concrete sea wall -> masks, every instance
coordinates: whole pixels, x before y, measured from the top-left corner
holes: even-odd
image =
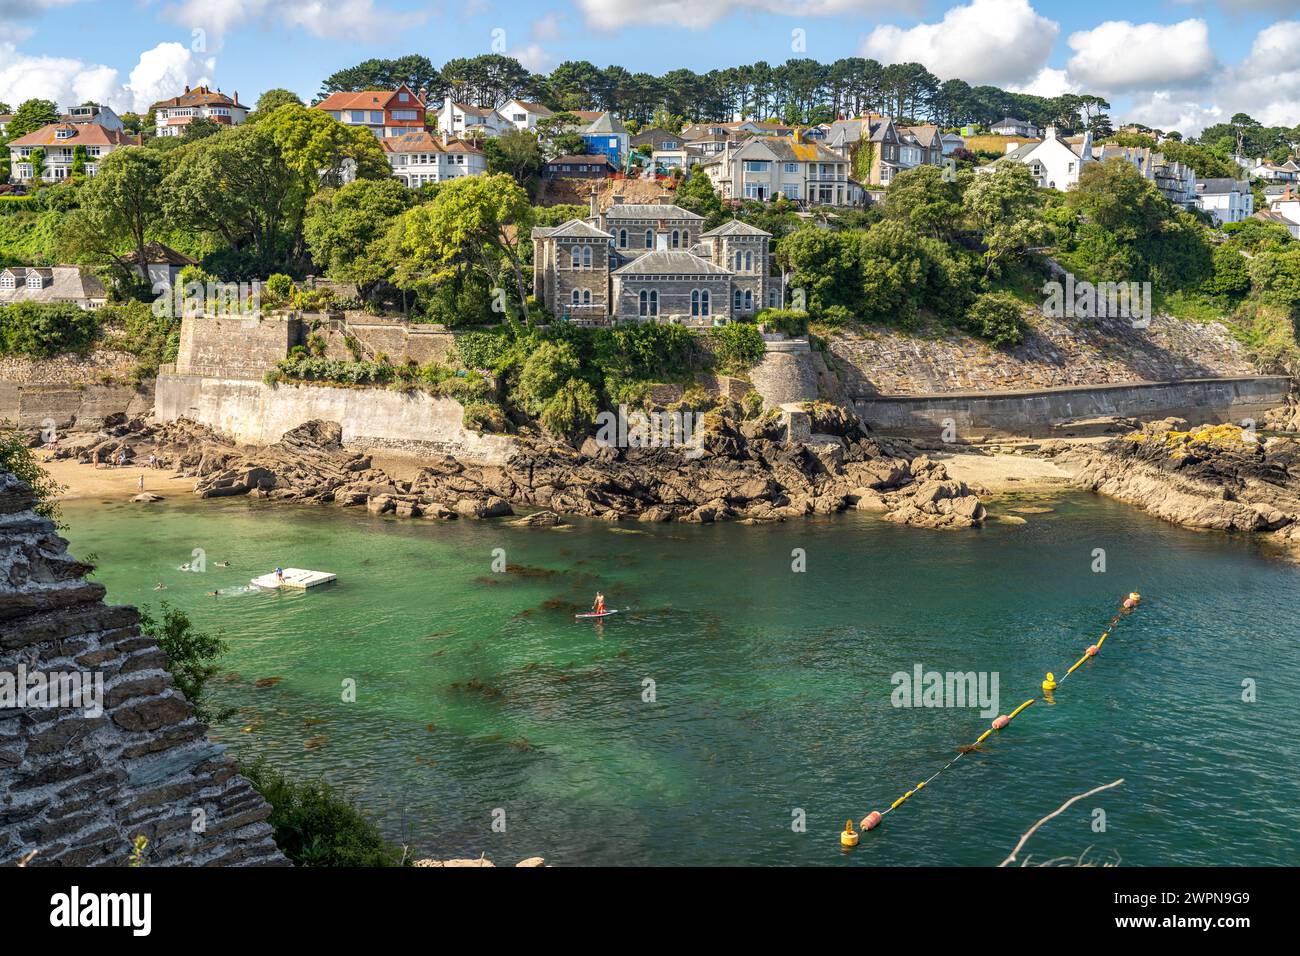
[[[1141,382],[1051,389],[990,392],[957,392],[922,395],[872,395],[853,398],[854,409],[873,429],[886,434],[937,438],[950,420],[960,439],[1007,436],[1060,437],[1098,433],[1106,427],[1106,419],[1123,418],[1157,419],[1174,415],[1196,423],[1238,422],[1248,418],[1262,421],[1265,411],[1284,403],[1292,381],[1285,376],[1251,376],[1159,382]]]
[[[265,445],[278,441],[285,432],[315,418],[341,424],[344,444],[361,450],[383,450],[390,454],[416,457],[433,454],[450,454],[464,460],[484,464],[502,464],[513,450],[514,442],[505,436],[480,435],[463,427],[463,407],[453,399],[379,388],[354,388],[282,384],[272,387],[256,380],[182,373],[166,368],[158,375],[154,413],[160,422],[186,418],[206,425],[240,444]]]

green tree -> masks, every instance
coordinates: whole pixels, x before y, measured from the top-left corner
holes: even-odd
[[[273,88],[262,93],[257,100],[254,111],[248,116],[248,121],[256,121],[272,113],[281,106],[288,105],[304,106],[303,102],[296,94],[289,90],[281,88]]]
[[[135,269],[142,282],[148,282],[144,248],[147,234],[160,212],[159,192],[162,179],[162,168],[159,158],[149,151],[140,149],[119,149],[99,161],[97,174],[85,183],[80,194],[81,207],[69,217],[65,235],[81,261],[91,259],[111,263],[126,275],[131,271],[122,259],[125,253],[135,252]]]
[[[518,130],[510,130],[498,137],[490,138],[483,143],[483,150],[486,155],[488,171],[492,173],[505,173],[511,175],[522,187],[529,188],[535,181],[542,168],[543,158],[537,137],[531,133]]]
[[[84,351],[96,341],[100,333],[100,323],[95,312],[83,309],[72,303],[47,303],[24,300],[0,307],[0,354],[16,354],[38,359],[47,359],[61,354]]]
[[[52,479],[49,474],[38,462],[29,445],[29,435],[16,429],[0,428],[0,471],[11,472],[31,487],[36,501],[34,509],[36,513],[52,521],[58,526],[62,527],[61,516],[57,500],[66,488]]]
[[[388,231],[397,217],[412,206],[412,192],[395,178],[378,180],[357,180],[338,189],[323,189],[309,201],[304,222],[304,238],[313,259],[332,278],[357,284],[363,295],[388,276],[379,250],[371,249]]]
[[[722,201],[709,177],[701,170],[697,168],[678,188],[675,201],[680,207],[704,217],[707,227],[722,221],[723,215]]]
[[[539,414],[546,406],[548,401],[570,380],[578,376],[581,370],[579,358],[573,347],[567,342],[542,341],[525,361],[519,380],[519,387],[523,404],[533,414]]]
[[[49,100],[33,98],[21,103],[6,127],[5,136],[8,142],[59,121],[60,115],[57,104]]]
[[[527,315],[527,294],[518,244],[530,222],[531,211],[526,193],[510,176],[498,173],[456,178],[442,186],[432,201],[410,209],[396,221],[385,244],[396,286],[429,291],[435,284],[476,272],[492,284],[504,281],[504,272],[514,277],[516,315]]]
[[[947,181],[942,168],[930,165],[923,165],[901,172],[891,182],[887,191],[884,212],[885,217],[903,222],[919,233],[944,238],[954,232],[962,217],[961,192],[956,181]]]
[[[211,712],[205,697],[206,685],[219,670],[216,661],[226,649],[226,644],[218,638],[206,634],[195,629],[188,615],[164,601],[160,605],[157,618],[148,606],[139,609],[139,624],[141,632],[155,640],[168,659],[167,666],[175,684],[194,708],[197,716],[202,722],[210,724],[225,718],[228,714]]]
[[[1027,250],[1044,241],[1048,233],[1047,227],[1038,214],[1042,199],[1029,168],[1023,164],[1008,160],[998,161],[991,173],[977,176],[966,189],[962,201],[967,216],[982,231],[985,249],[983,260],[986,275],[996,274],[1005,263],[1024,254]]]

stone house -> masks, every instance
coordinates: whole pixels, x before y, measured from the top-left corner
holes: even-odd
[[[770,233],[737,221],[703,232],[703,218],[668,201],[628,204],[615,195],[613,204],[600,211],[594,192],[589,216],[583,221],[575,219],[553,228],[534,228],[534,294],[556,317],[598,325],[627,321],[656,321],[707,327],[754,315],[759,309],[781,305],[780,283],[770,275]]]

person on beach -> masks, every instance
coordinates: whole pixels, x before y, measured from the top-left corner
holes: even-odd
[[[93,467],[98,470],[101,466],[100,461],[99,450],[95,450],[92,457],[93,463]]]
[[[154,454],[150,454],[148,458],[148,464],[149,468],[153,469],[157,467],[156,461],[156,457]]]
[[[144,478],[141,474],[138,478],[138,490],[143,491],[144,489]]]

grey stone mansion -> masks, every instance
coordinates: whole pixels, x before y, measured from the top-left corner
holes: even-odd
[[[534,228],[534,293],[558,319],[595,324],[629,321],[668,322],[694,326],[710,326],[753,315],[763,308],[781,306],[781,282],[769,274],[770,233],[736,220],[705,233],[702,217],[669,202],[665,196],[655,203],[624,203],[619,195],[602,211],[593,192],[590,214],[585,220],[573,219],[555,227]]]

